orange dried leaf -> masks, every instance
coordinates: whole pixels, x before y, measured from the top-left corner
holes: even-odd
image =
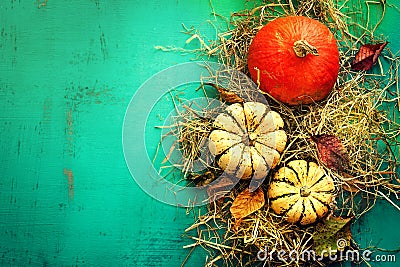
[[[241,103],[245,101],[239,96],[235,93],[219,86],[215,84],[211,84],[219,93],[222,99],[225,101],[229,103]]]
[[[347,150],[342,143],[336,136],[332,135],[328,135],[324,134],[325,135],[317,135],[311,136],[312,141],[314,141],[317,145],[318,153],[318,157],[320,161],[326,165],[327,167],[336,171],[343,171],[347,169],[350,161]]]
[[[239,194],[235,199],[232,204],[230,211],[233,217],[237,220],[239,220],[243,218],[260,209],[264,206],[265,202],[264,193],[262,189],[258,188],[257,190],[252,192],[251,193],[249,189],[247,189]]]

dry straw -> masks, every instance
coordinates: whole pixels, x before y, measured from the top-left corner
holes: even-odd
[[[194,51],[210,57],[217,57],[219,61],[247,74],[246,63],[247,52],[252,39],[261,27],[277,17],[288,15],[301,15],[315,18],[326,24],[336,36],[340,48],[341,68],[336,85],[330,96],[324,101],[305,106],[289,107],[265,95],[272,109],[280,113],[285,121],[288,138],[287,146],[281,157],[281,165],[293,159],[304,159],[318,161],[316,146],[311,140],[309,136],[320,134],[335,134],[343,143],[349,154],[351,162],[346,174],[326,170],[337,182],[337,202],[333,212],[336,216],[360,218],[365,212],[371,209],[379,198],[385,199],[396,209],[400,210],[396,202],[400,194],[399,176],[399,142],[400,128],[397,122],[400,109],[399,86],[398,78],[399,56],[386,49],[376,67],[379,73],[353,72],[350,68],[350,63],[359,46],[366,42],[377,42],[375,32],[383,19],[386,9],[384,1],[361,1],[359,6],[350,6],[349,0],[340,5],[336,0],[282,0],[269,2],[244,11],[232,14],[227,32],[218,33],[218,39],[208,45],[197,31],[190,30],[189,42],[197,38],[202,46]],[[302,227],[288,223],[268,209],[268,203],[260,210],[247,217],[238,225],[230,215],[229,208],[235,196],[248,185],[240,184],[221,201],[213,202],[206,213],[194,209],[196,223],[186,230],[186,235],[195,242],[184,247],[193,249],[200,245],[209,253],[205,266],[258,266],[257,252],[267,247],[280,250],[300,252],[311,248],[316,226]],[[185,177],[190,177],[192,162],[197,159],[199,152],[212,128],[212,117],[218,110],[205,110],[207,117],[187,108],[186,113],[180,113],[180,122],[183,126],[173,133],[178,138],[185,157],[182,162]],[[301,260],[265,262],[265,266],[302,266],[305,262]],[[216,178],[219,170],[209,161],[203,161],[210,171]],[[382,10],[381,17],[373,22],[370,14],[371,10]],[[326,262],[316,260],[308,265],[323,266]],[[240,87],[226,89],[240,94]],[[207,182],[200,176],[196,176],[197,182]],[[176,48],[163,48],[161,49],[184,51]],[[366,13],[359,10],[364,6]],[[262,187],[267,187],[267,181]]]

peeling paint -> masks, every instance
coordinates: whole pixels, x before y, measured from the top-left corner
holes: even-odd
[[[103,60],[106,60],[108,57],[108,53],[107,44],[106,40],[105,35],[100,26],[99,25],[100,32],[101,30],[100,41],[101,51],[103,56]]]
[[[37,5],[38,9],[42,8],[47,6],[48,0],[37,0]]]
[[[64,174],[67,178],[68,186],[68,200],[71,201],[74,199],[74,176],[72,170],[71,170],[64,168]]]
[[[73,111],[72,109],[68,109],[66,113],[66,124],[65,128],[66,138],[66,151],[69,156],[74,156],[74,126]]]
[[[43,112],[42,121],[45,123],[49,123],[51,121],[52,107],[52,100],[51,98],[47,98],[44,100],[43,107]]]
[[[114,88],[111,88],[107,85],[99,85],[96,80],[95,86],[84,86],[71,84],[71,86],[66,88],[66,95],[63,97],[66,99],[68,107],[74,111],[77,111],[81,106],[85,106],[91,104],[105,104],[109,105],[123,100],[118,98],[113,94]]]

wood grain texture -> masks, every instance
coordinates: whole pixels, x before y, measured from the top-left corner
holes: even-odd
[[[58,1],[52,0],[23,1],[19,0],[3,0],[0,4],[0,199],[0,266],[179,266],[188,253],[182,247],[190,242],[182,237],[183,230],[193,222],[192,216],[186,215],[185,210],[164,205],[146,195],[134,182],[126,166],[122,151],[121,132],[125,110],[136,89],[147,79],[157,72],[172,65],[190,60],[194,56],[156,51],[154,45],[184,45],[187,36],[181,33],[181,23],[199,28],[213,38],[214,31],[207,19],[214,20],[208,1],[194,0],[187,1],[87,0]],[[372,219],[363,229],[371,229],[366,238],[377,240],[382,236],[400,239],[399,233],[394,234]],[[225,15],[242,8],[244,1],[222,0],[214,3],[215,12]],[[205,255],[198,250],[191,258],[187,266],[203,266]],[[397,32],[392,31],[393,27],[385,26],[391,35],[400,40]],[[198,45],[194,42],[185,47],[194,48]],[[385,238],[390,246],[395,243]]]
[[[154,45],[182,45],[187,37],[180,32],[182,22],[197,27],[211,16],[208,4],[197,1],[178,2],[174,1],[66,1],[7,1],[0,2],[0,133],[1,137],[0,222],[0,266],[179,266],[187,254],[181,247],[188,242],[181,237],[184,229],[193,221],[184,210],[166,206],[152,199],[137,187],[126,167],[121,144],[122,124],[125,110],[135,90],[157,71],[174,64],[187,61],[190,57],[156,51]],[[191,260],[201,265],[203,254]],[[197,9],[191,14],[185,11],[192,7]]]

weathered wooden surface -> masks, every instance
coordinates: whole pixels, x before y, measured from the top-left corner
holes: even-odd
[[[1,0],[0,5],[0,134],[0,266],[179,266],[187,254],[181,247],[189,242],[180,236],[193,219],[185,214],[185,210],[164,205],[149,197],[135,184],[125,164],[121,142],[121,130],[125,110],[135,90],[147,79],[157,72],[174,64],[187,61],[194,56],[155,51],[154,45],[182,45],[188,37],[180,32],[182,22],[188,26],[207,27],[205,20],[212,18],[208,1],[194,0],[189,1],[85,0],[60,1],[48,0],[31,1]],[[360,229],[359,239],[384,247],[392,248],[399,246],[400,234],[396,229],[399,218],[389,206],[383,205]],[[243,0],[234,3],[224,0],[213,4],[217,12],[228,15],[230,11],[241,9]],[[187,266],[203,266],[204,255],[196,252]],[[384,26],[393,43],[400,39],[396,29],[390,24]],[[383,211],[386,215],[387,226],[381,223]],[[392,10],[392,18],[400,14]]]
[[[135,184],[128,171],[123,157],[121,139],[124,112],[135,90],[147,79],[157,72],[176,63],[187,61],[189,57],[154,50],[154,45],[183,44],[187,37],[180,32],[182,23],[197,26],[210,17],[209,5],[200,1],[187,1],[182,3],[175,1],[20,1],[9,0],[0,2],[0,134],[1,138],[0,219],[0,266],[70,266],[74,265],[125,266],[178,266],[186,255],[182,247],[186,241],[180,236],[193,219],[182,210],[164,205],[150,198]],[[203,259],[192,259],[198,263]]]

